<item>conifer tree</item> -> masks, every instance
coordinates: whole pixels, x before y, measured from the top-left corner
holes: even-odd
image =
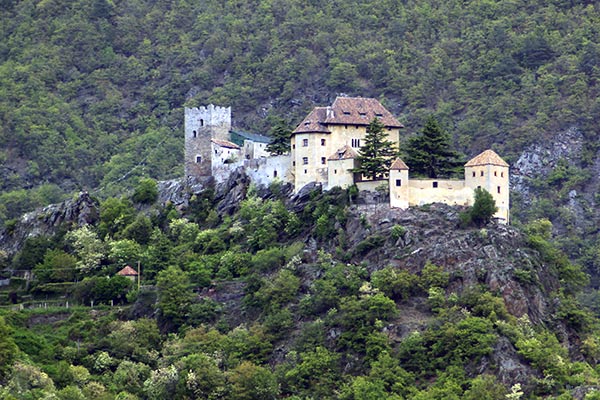
[[[292,131],[289,127],[285,120],[278,118],[275,122],[272,128],[269,133],[272,139],[272,141],[267,145],[266,150],[272,155],[280,155],[289,152],[290,148],[290,139]]]
[[[420,135],[412,138],[408,141],[405,151],[405,160],[410,169],[411,174],[428,176],[430,178],[435,178],[452,175],[462,163],[458,159],[458,154],[450,148],[450,137],[439,125],[435,117],[430,116],[427,120],[423,129]]]
[[[354,171],[362,174],[374,180],[381,178],[387,173],[396,155],[396,151],[393,143],[389,140],[385,131],[383,123],[379,119],[374,118],[367,128],[365,139],[365,144],[360,149],[357,159],[359,166]]]

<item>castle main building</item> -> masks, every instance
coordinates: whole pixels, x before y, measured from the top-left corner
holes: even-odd
[[[392,165],[387,178],[382,181],[371,181],[354,172],[357,165],[357,157],[364,142],[368,125],[375,118],[379,118],[387,131],[388,139],[398,148],[400,141],[400,130],[403,126],[378,100],[371,98],[337,97],[331,106],[314,108],[292,132],[290,154],[275,156],[266,155],[264,140],[257,140],[255,135],[233,142],[231,132],[231,108],[212,106],[185,109],[185,173],[188,178],[213,176],[217,182],[225,180],[234,169],[242,167],[256,184],[267,184],[276,179],[294,184],[294,191],[297,192],[308,183],[317,182],[326,190],[336,186],[344,188],[355,185],[361,190],[372,190],[385,184],[389,189],[390,206],[404,209],[412,206],[438,202],[454,205],[472,205],[474,198],[474,190],[479,187],[488,191],[494,198],[499,211],[494,215],[500,222],[509,223],[509,165],[491,150],[487,150],[465,163],[465,180],[413,179],[409,178],[409,167],[399,158]]]

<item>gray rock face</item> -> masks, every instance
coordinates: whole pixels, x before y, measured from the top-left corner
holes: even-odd
[[[69,225],[73,227],[80,227],[89,224],[94,224],[98,221],[99,215],[99,205],[97,201],[91,198],[87,192],[81,192],[76,198],[57,204],[50,205],[32,212],[23,215],[14,227],[0,231],[0,249],[10,255],[16,253],[24,243],[27,238],[45,235],[51,236],[55,234],[62,225]]]

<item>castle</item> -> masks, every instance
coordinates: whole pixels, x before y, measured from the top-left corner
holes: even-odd
[[[356,185],[360,191],[384,187],[389,190],[390,206],[405,209],[411,206],[437,202],[453,205],[473,205],[475,188],[483,188],[492,195],[498,208],[495,216],[500,222],[509,223],[509,165],[492,150],[487,150],[465,163],[464,180],[433,179],[409,179],[409,167],[400,159],[395,159],[385,180],[371,181],[353,171],[358,166],[356,158],[365,140],[367,127],[374,118],[378,118],[384,125],[389,139],[397,148],[400,142],[400,130],[404,127],[377,99],[368,98],[337,97],[331,106],[314,108],[294,130],[290,140],[290,153],[273,157],[266,152],[267,138],[263,136],[233,132],[231,125],[231,108],[212,106],[185,109],[185,173],[187,178],[212,177],[218,182],[226,180],[231,172],[242,166],[247,174],[255,183],[265,185],[277,179],[294,184],[294,191],[298,193],[307,183],[318,182],[325,190],[337,186],[344,188]]]

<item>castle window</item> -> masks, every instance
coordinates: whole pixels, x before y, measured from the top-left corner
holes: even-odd
[[[432,183],[432,187],[434,188],[438,188],[438,183],[439,182],[435,181],[433,182]]]
[[[481,189],[481,186],[477,186],[478,189]]]
[[[348,111],[343,111],[343,114],[345,115],[349,115],[352,114]]]
[[[337,169],[334,169],[334,174],[337,174]]]
[[[497,176],[497,171],[494,171],[494,176]]]
[[[501,188],[499,185],[497,188],[497,193],[500,194],[501,192]]]
[[[200,157],[202,156],[196,156],[196,163],[201,163],[202,158]]]
[[[474,177],[476,177],[476,173],[474,170],[472,173],[473,178]]]
[[[303,157],[302,160],[304,165],[307,165],[308,163],[308,157]]]
[[[502,171],[501,173],[501,177],[504,177],[504,173]]]
[[[344,125],[344,129],[348,129],[348,126],[346,125]]]
[[[202,119],[200,119],[200,126],[203,127],[204,125],[204,120]]]
[[[296,166],[296,162],[294,160],[292,163],[293,166]]]
[[[325,146],[326,144],[326,139],[321,139],[321,146]]]
[[[351,146],[355,148],[356,148],[360,147],[360,139],[351,139]]]
[[[193,137],[196,138],[197,138],[197,132],[195,129],[193,132]]]
[[[292,147],[292,149],[295,149],[295,144],[293,144]]]
[[[277,172],[278,171],[274,170],[273,175],[274,178],[278,177],[277,176]]]
[[[326,158],[325,157],[321,157],[321,164],[326,164]]]
[[[308,147],[308,139],[303,139],[303,147]]]
[[[366,113],[364,112],[359,112],[359,115],[362,117],[366,117]]]
[[[399,187],[401,186],[401,179],[396,179],[396,186]]]
[[[480,176],[484,176],[484,171],[481,171],[480,174]]]
[[[377,115],[375,116],[380,118],[383,117],[383,114],[379,113],[374,114]]]
[[[304,173],[307,174],[307,170],[305,168]]]

